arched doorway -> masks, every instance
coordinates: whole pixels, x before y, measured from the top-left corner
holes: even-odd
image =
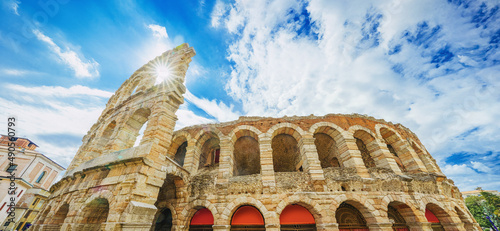
[[[409,227],[408,227],[404,218],[403,217],[396,208],[390,205],[388,207],[388,218],[389,220],[392,224],[392,229],[395,231],[409,231]]]
[[[444,229],[440,222],[440,221],[434,213],[428,208],[426,208],[425,215],[428,221],[429,222],[431,223],[431,227],[433,231],[444,231]]]
[[[287,206],[282,212],[280,216],[280,222],[281,230],[288,231],[316,231],[316,223],[314,218],[308,210],[302,206],[296,204],[292,204]]]
[[[234,144],[234,171],[233,175],[236,176],[248,175],[255,174],[259,174],[261,170],[260,159],[260,153],[259,144],[254,133],[250,133],[254,136],[240,136]]]
[[[109,210],[109,204],[107,199],[101,198],[97,198],[87,204],[83,211],[83,218],[80,223],[79,230],[98,230],[102,229],[101,225],[106,222],[108,216]]]
[[[318,155],[320,162],[322,168],[335,167],[340,167],[340,164],[338,159],[339,153],[337,145],[335,141],[330,135],[323,133],[315,133],[313,137],[314,137],[314,141],[318,154]]]
[[[252,206],[246,205],[238,208],[234,213],[231,220],[231,231],[266,231],[265,226],[264,219],[262,215],[259,210]]]
[[[166,208],[161,211],[161,212],[158,216],[154,225],[154,230],[157,231],[167,231],[171,230],[172,226],[172,214],[170,210],[171,209]]]
[[[51,224],[59,225],[59,227],[63,224],[69,210],[69,204],[65,203],[59,208],[52,218]]]
[[[205,208],[201,208],[194,214],[190,222],[190,226],[189,230],[192,231],[213,231],[212,227],[214,223],[214,220],[213,215],[209,209]]]
[[[292,172],[301,171],[302,169],[300,154],[300,152],[296,138],[288,134],[279,134],[272,138],[272,144],[271,144],[273,156],[273,166],[275,172]]]
[[[339,225],[339,231],[369,231],[369,230],[366,224],[366,221],[360,211],[353,206],[349,204],[344,202],[339,207],[336,212],[336,218],[337,222]]]

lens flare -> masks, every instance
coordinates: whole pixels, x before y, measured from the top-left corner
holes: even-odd
[[[168,80],[171,76],[171,73],[170,68],[164,65],[159,65],[155,67],[155,70],[156,80],[155,84],[159,84],[164,82]]]

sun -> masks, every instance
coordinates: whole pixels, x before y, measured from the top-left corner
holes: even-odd
[[[156,80],[155,84],[159,84],[165,82],[171,78],[173,76],[169,67],[163,64],[159,64],[161,65],[155,65],[155,67],[154,72],[156,76]]]

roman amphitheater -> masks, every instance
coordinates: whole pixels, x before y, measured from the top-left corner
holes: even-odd
[[[279,230],[398,230],[481,230],[464,203],[458,188],[442,172],[415,134],[404,126],[357,114],[273,118],[259,117],[242,117],[235,121],[215,124],[198,125],[174,131],[177,118],[175,114],[183,100],[185,75],[194,52],[186,43],[151,61],[135,72],[110,99],[99,119],[90,129],[62,180],[52,186],[50,199],[35,221],[34,230]],[[135,142],[143,125],[145,129],[141,142]],[[157,73],[160,66],[169,73]]]

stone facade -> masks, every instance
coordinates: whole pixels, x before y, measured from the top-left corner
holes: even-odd
[[[358,225],[370,230],[393,230],[397,224],[408,230],[439,230],[436,225],[445,230],[481,230],[465,206],[458,188],[447,178],[413,132],[399,124],[394,124],[362,115],[337,115],[274,118],[256,117],[242,117],[237,121],[215,124],[198,125],[175,131],[176,111],[183,100],[185,74],[194,51],[186,43],[148,63],[133,74],[111,98],[98,121],[83,139],[83,143],[63,179],[52,187],[49,201],[36,221],[35,230],[163,230],[167,227],[173,230],[281,230],[348,230]],[[298,224],[291,229],[283,224],[285,210],[291,205],[300,205],[312,215],[314,223],[305,225]],[[244,228],[232,224],[241,206],[250,206],[258,210],[263,220],[262,227]],[[213,224],[195,227],[193,216],[204,210],[213,216]],[[159,83],[156,78],[162,75],[154,71],[160,65],[166,65],[170,76]],[[141,127],[148,122],[139,146],[133,146]],[[426,215],[427,210],[436,216],[440,224],[432,223]]]

